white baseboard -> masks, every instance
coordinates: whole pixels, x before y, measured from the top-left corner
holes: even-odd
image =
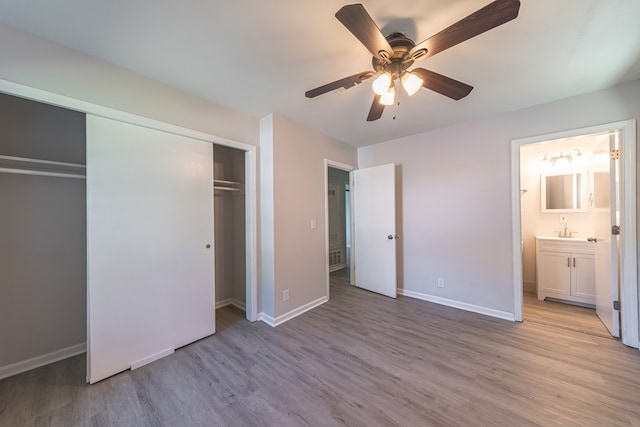
[[[238,308],[243,311],[246,311],[246,304],[237,299],[233,298],[229,298],[224,300],[218,301],[216,302],[215,307],[217,309],[230,305],[232,305]]]
[[[258,314],[258,321],[261,321],[273,327],[275,326],[275,319],[265,313],[262,312]]]
[[[175,349],[172,347],[167,349],[166,349],[139,360],[131,363],[130,368],[131,370],[135,370],[145,365],[153,362],[174,353]]]
[[[342,263],[338,264],[335,264],[329,267],[329,272],[332,272],[340,270],[346,268],[346,263]]]
[[[489,316],[506,320],[515,321],[514,313],[506,312],[453,300],[431,295],[407,290],[398,288],[397,290],[398,294],[409,297],[431,302],[442,305],[463,310],[477,313]]]
[[[264,313],[260,313],[257,319],[262,321],[273,327],[277,326],[302,314],[328,301],[330,299],[326,296],[325,296],[299,307],[288,312],[275,318],[272,317]]]
[[[86,352],[86,344],[85,342],[46,354],[8,365],[0,367],[0,379],[6,378],[11,376],[37,368],[49,364],[71,357],[81,354]]]

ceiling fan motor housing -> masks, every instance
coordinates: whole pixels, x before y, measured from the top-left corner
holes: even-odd
[[[372,60],[373,69],[377,72],[390,72],[393,80],[398,79],[414,62],[414,56],[407,58],[407,55],[415,45],[415,42],[399,32],[389,34],[385,37],[389,44],[393,49],[392,55],[381,54],[379,57],[374,56]]]

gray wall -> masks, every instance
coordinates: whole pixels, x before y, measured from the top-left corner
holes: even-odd
[[[399,266],[404,272],[404,281],[398,286],[407,291],[505,313],[512,313],[514,309],[512,222],[511,141],[571,129],[576,129],[640,117],[640,80],[599,91],[432,131],[358,149],[358,166],[362,168],[393,162],[402,166],[402,185],[403,237],[400,241],[404,256]],[[437,287],[437,277],[445,277],[445,288]]]
[[[86,213],[85,180],[77,179],[0,173],[0,289],[0,367],[83,343],[86,339]],[[85,164],[85,119],[83,114],[0,94],[0,155],[25,157]]]
[[[245,207],[244,186],[240,192],[226,191],[216,191],[214,201],[214,233],[216,292],[216,302],[230,299],[234,299],[244,304],[246,299],[246,280]],[[214,145],[214,178],[244,184],[245,166],[244,162],[245,152],[237,149]]]

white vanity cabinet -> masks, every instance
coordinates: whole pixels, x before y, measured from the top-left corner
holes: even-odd
[[[538,299],[542,300],[548,297],[587,304],[595,305],[595,248],[594,244],[583,239],[572,238],[536,237],[537,261],[537,291]]]

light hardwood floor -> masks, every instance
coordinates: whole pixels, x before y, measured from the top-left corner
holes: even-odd
[[[613,338],[596,314],[594,309],[547,300],[539,301],[535,293],[525,292],[523,296],[524,303],[523,308],[524,322],[529,321],[538,323],[552,327],[562,328],[606,338]]]
[[[125,372],[91,386],[85,385],[85,359],[79,356],[0,381],[0,426],[9,426],[305,426],[609,426],[640,425],[640,352],[623,346],[618,341],[532,322],[513,323],[405,297],[390,299],[346,285],[339,275],[333,277],[329,302],[278,327],[244,321],[243,313],[229,307],[218,311],[218,334],[178,350],[175,354],[131,372]]]

